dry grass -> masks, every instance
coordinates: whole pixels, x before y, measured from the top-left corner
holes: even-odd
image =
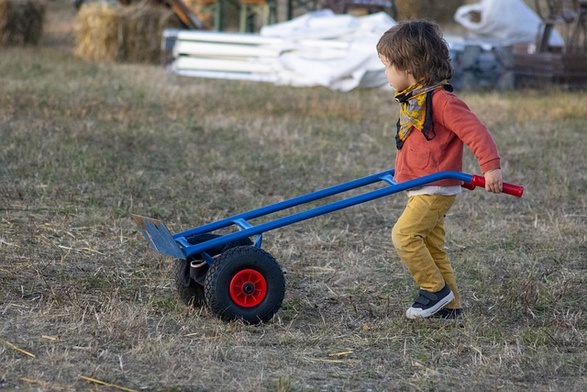
[[[535,91],[460,94],[491,128],[502,152],[507,180],[527,186],[523,200],[477,191],[462,195],[448,219],[448,245],[460,282],[469,317],[458,323],[406,320],[402,315],[416,291],[412,281],[390,246],[389,231],[405,202],[401,194],[265,234],[264,249],[273,254],[286,271],[287,291],[283,306],[273,322],[257,326],[221,322],[205,309],[186,308],[178,299],[172,283],[173,260],[151,253],[128,217],[133,212],[163,218],[174,232],[390,167],[393,156],[392,131],[398,111],[388,93],[371,89],[341,94],[323,89],[296,89],[260,84],[177,78],[154,66],[88,63],[76,60],[67,46],[41,48],[8,48],[0,58],[0,318],[0,387],[12,390],[72,391],[77,390],[251,391],[368,390],[559,390],[578,391],[587,388],[586,267],[587,112],[585,92]],[[467,155],[466,171],[478,171],[472,158]],[[65,42],[50,36],[48,42]]]

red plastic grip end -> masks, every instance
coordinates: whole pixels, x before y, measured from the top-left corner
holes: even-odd
[[[504,193],[518,197],[522,197],[524,189],[524,187],[518,185],[507,183],[503,183],[503,187],[502,189],[503,193]],[[485,187],[485,177],[477,175],[472,175],[472,179],[470,183],[466,183],[462,186],[468,189],[475,189],[476,186]]]

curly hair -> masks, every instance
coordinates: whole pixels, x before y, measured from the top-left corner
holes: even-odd
[[[400,23],[387,30],[380,39],[376,47],[378,54],[401,71],[410,71],[417,80],[423,79],[423,86],[432,85],[451,78],[453,74],[447,42],[443,39],[440,27],[436,23],[426,20],[415,20]]]

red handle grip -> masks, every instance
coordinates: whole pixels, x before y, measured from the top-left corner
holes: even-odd
[[[522,197],[523,192],[525,187],[517,185],[508,183],[503,183],[503,190],[502,188],[503,193],[509,194],[518,197]],[[472,190],[477,186],[481,187],[485,187],[485,177],[477,175],[472,175],[472,179],[470,183],[463,184],[463,187]]]

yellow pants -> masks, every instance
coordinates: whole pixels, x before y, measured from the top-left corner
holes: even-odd
[[[445,215],[454,203],[456,196],[429,195],[411,196],[404,211],[397,221],[392,231],[392,241],[401,260],[405,263],[417,284],[424,290],[431,292],[439,292],[444,286],[446,282],[456,298],[445,307],[450,308],[460,308],[461,304],[453,268],[444,249],[444,241],[445,237],[444,222]]]

